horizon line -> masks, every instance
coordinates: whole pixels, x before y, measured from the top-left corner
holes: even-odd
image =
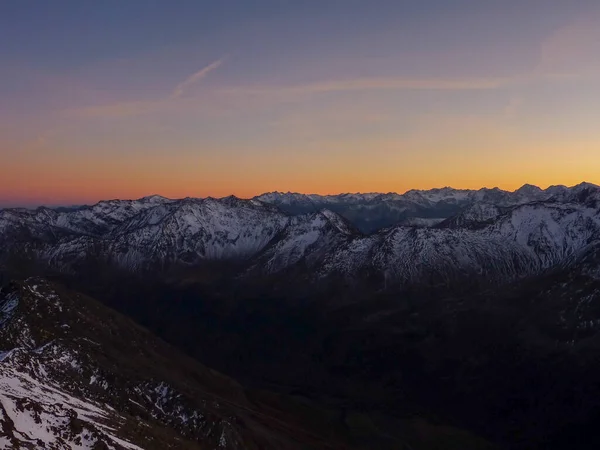
[[[242,197],[232,194],[219,197],[209,195],[204,197],[188,196],[176,198],[169,197],[158,194],[151,194],[136,198],[109,198],[87,203],[74,203],[70,204],[60,203],[55,204],[47,203],[34,204],[27,206],[0,206],[0,210],[21,209],[32,209],[47,208],[51,209],[62,208],[82,208],[94,206],[103,203],[117,201],[139,201],[157,197],[174,202],[188,199],[193,200],[200,200],[213,199],[220,200],[233,197],[242,200],[251,200],[263,196],[271,194],[288,195],[297,195],[309,197],[337,197],[345,195],[394,195],[403,196],[411,192],[424,192],[437,191],[446,189],[450,190],[459,191],[477,192],[482,190],[499,191],[510,193],[514,193],[526,187],[532,187],[545,191],[551,188],[561,187],[569,189],[584,185],[590,185],[594,187],[600,188],[600,186],[594,183],[583,181],[577,184],[569,186],[561,184],[557,184],[549,185],[544,189],[534,184],[526,183],[514,190],[503,189],[496,186],[490,188],[486,186],[476,189],[470,189],[456,188],[449,186],[435,187],[427,189],[409,189],[402,193],[394,191],[384,192],[373,191],[367,192],[341,192],[333,194],[326,194],[306,193],[295,191],[268,191],[249,197]]]

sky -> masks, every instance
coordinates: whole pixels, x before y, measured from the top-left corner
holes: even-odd
[[[313,193],[392,192],[448,186],[459,188],[497,187],[514,190],[524,183],[573,185],[583,181],[600,184],[600,6],[597,0],[218,0],[53,0],[0,0],[0,206],[78,204],[113,198],[136,198],[157,193],[171,198],[236,195],[244,198],[274,190]]]

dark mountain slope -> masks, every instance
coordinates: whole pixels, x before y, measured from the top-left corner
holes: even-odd
[[[50,448],[68,434],[65,430],[79,426],[92,431],[84,433],[96,442],[112,445],[124,440],[145,449],[190,448],[256,449],[346,448],[336,437],[333,425],[323,427],[328,434],[322,435],[307,428],[289,412],[284,420],[275,408],[262,412],[259,404],[249,400],[241,386],[229,378],[202,366],[177,352],[128,319],[83,296],[39,279],[31,279],[21,285],[13,285],[2,293],[0,348],[4,351],[0,365],[0,383],[19,384],[30,387],[5,392],[3,403],[22,405],[11,411],[14,416],[4,419],[5,433],[13,445],[27,447],[29,439],[23,432],[36,436],[45,433],[44,441]],[[43,433],[19,428],[24,418],[37,414],[50,417],[41,425]],[[56,411],[47,392],[54,393],[54,398],[71,398],[64,411]],[[62,416],[70,417],[79,409],[79,415],[62,424]],[[82,412],[84,403],[90,412],[90,419]],[[23,397],[29,391],[36,393],[26,401]]]
[[[336,403],[323,410],[306,397],[291,397],[262,390],[247,390],[231,379],[201,365],[164,343],[130,320],[87,297],[40,278],[12,284],[0,293],[0,385],[4,386],[0,396],[2,432],[9,448],[80,448],[147,449],[402,449],[409,441],[412,449],[460,448],[471,449],[491,448],[486,442],[453,428],[436,428],[424,421],[371,417],[351,408],[340,411]],[[198,347],[215,348],[215,335],[189,334]],[[425,439],[418,430],[431,428],[432,434]]]
[[[529,278],[495,288],[466,294],[464,289],[453,290],[419,284],[398,290],[377,291],[330,279],[320,285],[284,285],[289,274],[279,274],[267,283],[234,281],[224,268],[216,274],[201,270],[165,283],[137,285],[120,283],[109,294],[96,286],[98,296],[117,305],[127,301],[137,318],[188,353],[253,386],[308,398],[336,409],[360,412],[388,433],[415,415],[477,432],[509,448],[532,449],[562,448],[577,430],[591,434],[597,423],[594,412],[600,405],[598,388],[600,343],[600,250],[594,243],[561,265]],[[196,345],[203,339],[217,344],[209,346]],[[596,448],[582,444],[579,448]]]

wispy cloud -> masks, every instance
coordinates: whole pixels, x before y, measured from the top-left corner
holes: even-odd
[[[456,79],[444,78],[436,78],[370,77],[328,81],[288,86],[265,86],[235,87],[221,90],[221,92],[233,94],[237,93],[254,95],[273,94],[304,94],[351,91],[380,90],[447,90],[451,91],[472,90],[487,90],[496,89],[520,82],[522,78],[460,78]]]
[[[191,88],[224,65],[228,56],[223,56],[190,75],[171,89],[163,96],[153,100],[123,101],[100,105],[94,105],[76,110],[75,115],[82,117],[109,117],[114,118],[140,115],[162,111],[178,111],[183,107],[199,109],[205,105],[205,95],[210,95],[213,100],[211,107],[220,102],[227,109],[249,106],[248,97],[252,97],[252,106],[257,102],[267,104],[302,99],[308,96],[332,93],[371,91],[486,91],[515,87],[542,80],[577,81],[582,77],[582,66],[568,63],[578,56],[588,61],[593,60],[595,48],[600,46],[600,15],[591,17],[566,25],[543,42],[540,60],[531,71],[504,77],[461,77],[457,78],[439,77],[348,77],[304,83],[284,85],[240,85],[214,89],[202,96],[191,95]],[[507,108],[507,115],[520,108],[512,99]],[[584,74],[593,73],[588,70]]]
[[[519,77],[477,78],[428,78],[376,77],[343,79],[293,85],[255,85],[251,86],[245,85],[222,88],[210,91],[210,95],[213,100],[210,105],[211,110],[218,104],[222,104],[224,108],[242,108],[250,106],[248,97],[252,98],[252,105],[256,106],[256,102],[270,104],[285,101],[301,99],[308,95],[365,91],[406,91],[415,90],[460,91],[495,90],[528,81],[527,75]],[[193,74],[176,86],[168,97],[156,100],[121,102],[88,107],[77,111],[78,115],[88,117],[123,117],[149,113],[158,111],[179,110],[183,107],[196,108],[206,105],[205,96],[200,97],[184,95],[188,88],[201,80],[224,63],[225,58],[221,58]]]
[[[184,92],[187,89],[192,85],[198,82],[207,76],[211,72],[215,70],[221,66],[225,62],[226,56],[220,59],[199,70],[177,85],[173,91],[171,97],[176,98],[180,97]]]
[[[222,57],[194,73],[178,84],[172,91],[170,95],[153,100],[127,101],[122,101],[101,105],[95,105],[78,109],[69,113],[82,117],[92,118],[99,117],[114,118],[139,115],[166,109],[176,106],[179,102],[184,100],[183,95],[186,90],[206,77],[211,72],[219,68],[225,61],[227,57]]]

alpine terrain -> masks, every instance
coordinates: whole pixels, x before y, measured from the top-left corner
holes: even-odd
[[[498,189],[460,190],[449,188],[381,194],[308,195],[293,193],[268,193],[248,200],[234,197],[169,199],[158,196],[101,202],[93,206],[0,210],[0,273],[5,284],[0,296],[0,440],[6,448],[250,448],[379,448],[401,449],[492,448],[539,449],[566,448],[579,436],[587,436],[576,448],[594,448],[599,443],[593,431],[600,423],[600,226],[600,187],[584,182],[574,187],[554,186],[544,190],[528,184],[512,193]]]

